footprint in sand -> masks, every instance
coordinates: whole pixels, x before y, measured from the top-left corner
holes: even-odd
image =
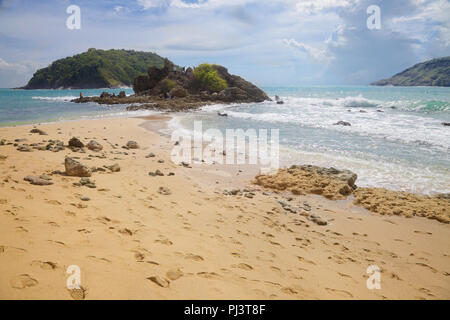
[[[329,288],[325,288],[328,293],[342,297],[347,298],[353,298],[353,296],[350,292],[343,290]]]
[[[298,293],[295,289],[289,287],[285,287],[281,289],[282,292],[289,295],[294,295]]]
[[[189,253],[185,255],[185,259],[188,259],[193,260],[199,262],[205,260],[201,256],[190,253]]]
[[[165,288],[169,287],[170,282],[167,280],[158,276],[152,276],[148,278],[146,278],[155,284],[161,287]]]
[[[31,275],[26,274],[22,274],[20,275],[15,277],[10,280],[10,283],[11,287],[18,289],[23,289],[27,287],[32,287],[38,285],[39,282],[35,279],[30,276]]]
[[[222,279],[222,276],[214,272],[198,272],[197,275],[204,278],[209,279]]]
[[[179,269],[169,270],[166,274],[167,278],[172,281],[174,281],[180,278],[184,275],[182,271]]]
[[[56,263],[49,261],[43,261],[35,260],[30,264],[33,266],[37,266],[45,270],[53,270],[57,268],[58,267]]]
[[[244,270],[249,271],[253,270],[253,267],[249,265],[244,263],[239,263],[241,264],[233,265],[232,266],[232,267],[237,268],[243,269]]]
[[[416,265],[422,266],[427,268],[431,270],[433,273],[437,273],[438,271],[434,268],[426,264],[422,263],[416,263]]]
[[[74,300],[83,300],[85,299],[87,290],[84,287],[80,286],[80,288],[69,289],[69,292],[71,296]]]

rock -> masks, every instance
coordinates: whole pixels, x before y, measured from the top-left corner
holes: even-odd
[[[164,163],[164,160],[163,159],[159,159],[158,162],[159,163]]]
[[[155,157],[155,154],[154,153],[150,153],[150,154],[145,157],[147,158],[151,158]]]
[[[173,97],[182,98],[186,97],[188,94],[188,92],[183,88],[175,88],[170,91],[170,95]]]
[[[118,98],[125,98],[126,96],[126,95],[125,91],[120,91],[118,95]]]
[[[156,173],[154,172],[149,172],[149,175],[154,177],[155,175],[156,177]]]
[[[47,135],[47,133],[42,130],[37,128],[33,128],[30,132],[31,133],[38,133],[40,135]]]
[[[82,201],[90,201],[90,198],[87,196],[81,196],[80,199]]]
[[[33,176],[27,176],[23,179],[26,181],[30,182],[31,183],[29,184],[42,186],[47,185],[52,185],[53,183],[53,182],[43,179]]]
[[[169,172],[168,176],[174,176],[175,174],[176,173],[170,172]]]
[[[171,192],[169,188],[165,187],[161,187],[158,189],[158,193],[162,194],[163,195],[171,195]]]
[[[327,221],[326,221],[319,216],[315,215],[311,215],[310,218],[310,220],[320,226],[324,226],[328,224]]]
[[[445,126],[450,126],[450,122],[442,122],[442,125]]]
[[[70,139],[68,145],[70,146],[68,147],[83,148],[84,146],[84,145],[78,138],[74,137]]]
[[[0,154],[0,160],[4,160],[8,158],[8,157]]]
[[[227,113],[221,112],[219,110],[218,115],[221,116],[226,117],[229,115]]]
[[[29,147],[25,145],[20,145],[22,146],[18,146],[17,150],[21,152],[32,152],[32,149]]]
[[[155,172],[155,175],[160,176],[164,176],[164,175],[158,168]]]
[[[181,162],[181,164],[182,166],[187,168],[191,168],[190,164],[187,162],[183,162],[185,161]]]
[[[7,144],[7,143],[6,139],[1,139],[0,142],[1,147],[2,146]]]
[[[52,177],[46,174],[43,174],[39,176],[39,178],[45,180],[49,181],[52,180]]]
[[[82,185],[92,184],[96,184],[88,178],[86,177],[82,177],[84,178],[81,178],[79,183]]]
[[[89,177],[91,176],[91,171],[88,167],[77,161],[71,158],[67,157],[66,159],[65,157],[65,167],[66,173],[68,176]]]
[[[100,94],[100,98],[109,98],[112,96],[107,92],[103,92]]]
[[[116,163],[112,165],[107,167],[107,168],[113,172],[119,172],[121,169],[119,164]]]
[[[103,148],[103,146],[99,143],[93,140],[91,140],[86,146],[89,150],[96,151],[101,151]]]
[[[127,148],[132,149],[139,149],[139,146],[137,142],[133,141],[128,141],[126,145]]]
[[[339,122],[332,124],[335,125],[350,126],[352,125],[348,122],[344,121],[337,121]]]

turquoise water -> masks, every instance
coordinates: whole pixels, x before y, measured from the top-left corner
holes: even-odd
[[[63,120],[70,120],[77,119],[81,117],[96,117],[107,116],[111,114],[119,114],[125,110],[124,106],[115,106],[111,107],[101,106],[93,103],[81,104],[70,103],[70,99],[79,98],[80,90],[22,90],[0,89],[0,126],[18,125],[23,124],[41,122],[51,122]],[[125,91],[128,94],[133,94],[133,89],[90,89],[88,90],[81,90],[84,96],[98,96],[104,91],[117,94],[121,91]]]
[[[175,127],[182,126],[188,129],[192,129],[193,120],[203,120],[204,130],[211,127],[223,129],[229,128],[280,129],[281,159],[282,165],[299,164],[309,164],[353,170],[359,177],[357,183],[361,186],[375,186],[421,193],[428,193],[450,192],[450,127],[443,126],[441,122],[450,122],[450,88],[408,87],[361,87],[313,87],[291,88],[263,88],[272,97],[279,95],[285,103],[281,105],[271,102],[225,106],[209,106],[197,113],[174,119],[171,124]],[[332,125],[340,120],[350,122],[348,127]],[[228,113],[228,117],[218,117],[217,111]]]
[[[450,127],[443,126],[441,122],[450,122],[450,88],[424,87],[371,87],[367,86],[317,87],[295,88],[262,88],[273,98],[276,94],[286,102],[282,106],[272,102],[257,104],[215,105],[206,107],[199,111],[177,115],[171,122],[172,128],[184,128],[190,131],[194,120],[202,120],[204,129],[217,128],[224,130],[228,128],[280,129],[281,164],[285,165],[302,163],[350,169],[359,174],[357,184],[361,186],[376,186],[422,193],[450,192]],[[79,119],[139,115],[151,112],[125,112],[126,105],[102,106],[93,103],[81,104],[70,103],[70,99],[78,97],[80,90],[20,90],[0,89],[0,126]],[[95,90],[82,90],[84,96],[98,95],[103,91],[118,93],[121,89],[99,89]],[[347,127],[332,125],[339,120],[350,122],[351,126]],[[228,117],[218,117],[217,111],[227,112]],[[132,94],[132,89],[126,89],[126,94]]]

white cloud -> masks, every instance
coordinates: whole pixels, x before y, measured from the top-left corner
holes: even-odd
[[[283,42],[287,45],[295,48],[307,54],[313,59],[318,62],[330,63],[334,58],[334,57],[330,55],[328,51],[325,49],[319,49],[311,46],[304,43],[299,42],[294,39],[283,39]]]
[[[15,87],[24,85],[24,79],[29,79],[37,68],[39,66],[35,63],[31,62],[13,63],[9,63],[1,58],[0,59],[0,87]]]

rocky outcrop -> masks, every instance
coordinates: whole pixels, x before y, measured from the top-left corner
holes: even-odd
[[[308,165],[302,166],[293,166],[287,169],[281,169],[276,173],[272,175],[257,175],[253,183],[279,192],[288,191],[295,195],[318,194],[330,199],[346,199],[350,195],[354,196],[354,204],[363,207],[372,212],[383,215],[398,215],[408,217],[418,216],[437,220],[443,223],[450,223],[450,198],[449,194],[440,194],[435,196],[421,195],[400,191],[394,191],[381,188],[357,188],[355,184],[357,178],[356,174],[348,170],[339,170],[332,168],[325,168]]]
[[[65,171],[68,176],[86,177],[90,177],[91,175],[91,171],[88,167],[77,161],[71,158],[67,157],[66,159],[65,157]]]
[[[281,191],[290,191],[296,195],[302,195],[310,193],[322,195],[327,198],[332,199],[345,199],[356,187],[355,182],[357,178],[356,174],[348,170],[338,170],[334,168],[325,168],[307,165],[301,166],[292,166],[287,169],[280,169],[275,175],[259,175],[255,177],[254,183],[263,187]]]

